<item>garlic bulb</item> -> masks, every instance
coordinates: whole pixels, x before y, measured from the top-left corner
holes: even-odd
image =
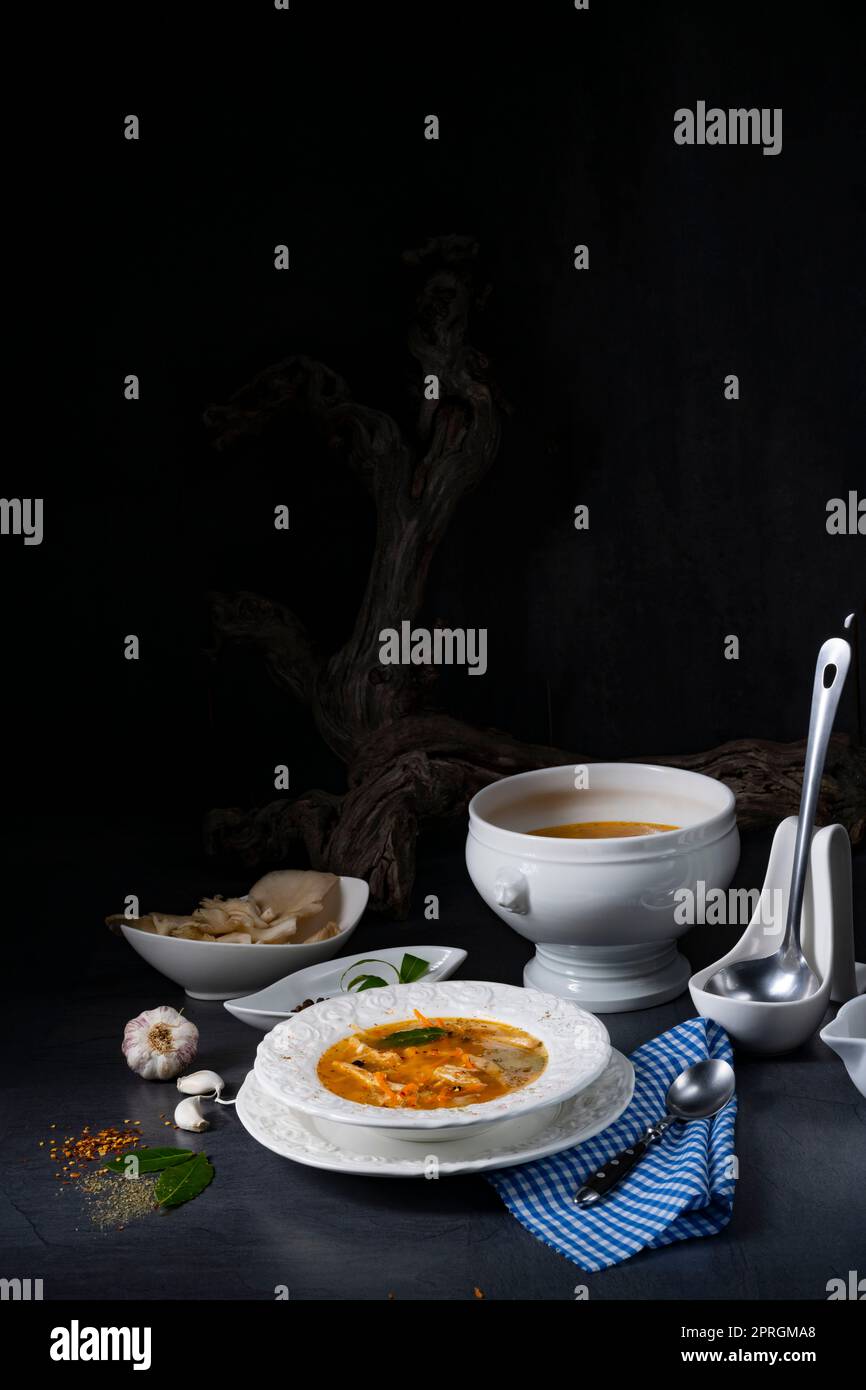
[[[143,1078],[163,1080],[172,1079],[189,1066],[197,1052],[199,1034],[196,1026],[170,1006],[162,1006],[152,1010],[145,1011],[127,1023],[124,1032],[122,1050],[131,1069]]]
[[[199,1098],[195,1096],[189,1096],[180,1101],[174,1112],[174,1122],[181,1129],[190,1131],[199,1132],[208,1128],[209,1124],[202,1112]]]
[[[198,1096],[219,1096],[224,1088],[224,1081],[216,1072],[207,1070],[203,1070],[180,1077],[177,1082],[177,1089],[184,1094]]]

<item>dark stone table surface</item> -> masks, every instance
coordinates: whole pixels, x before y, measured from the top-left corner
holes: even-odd
[[[223,1074],[232,1095],[252,1063],[259,1035],[230,1016],[221,1004],[188,1000],[97,923],[142,879],[143,907],[184,908],[217,886],[212,869],[118,833],[109,852],[86,825],[71,828],[53,856],[24,836],[16,851],[16,877],[27,887],[16,910],[27,927],[26,950],[14,955],[7,935],[0,1235],[3,1277],[43,1278],[45,1299],[271,1299],[282,1284],[294,1299],[472,1299],[475,1287],[494,1300],[571,1300],[582,1283],[594,1299],[825,1299],[828,1279],[866,1272],[866,1108],[839,1061],[818,1038],[793,1055],[772,1060],[738,1057],[740,1176],[732,1221],[720,1235],[641,1254],[608,1271],[588,1275],[534,1239],[508,1213],[482,1176],[422,1181],[345,1177],[293,1165],[261,1148],[246,1134],[230,1106],[215,1111],[212,1130],[189,1141],[212,1157],[217,1174],[208,1192],[176,1212],[159,1212],[120,1231],[94,1228],[77,1187],[56,1182],[44,1140],[52,1123],[64,1134],[138,1118],[147,1143],[165,1142],[162,1112],[170,1115],[177,1096],[173,1086],[147,1083],[129,1073],[119,1051],[124,1023],[143,1008],[168,1003],[183,1007],[201,1030],[200,1063]],[[439,941],[469,950],[461,976],[518,983],[531,947],[497,920],[475,895],[457,842],[429,847],[421,858],[412,918],[400,925],[369,916],[359,925],[348,952]],[[694,1013],[687,995],[663,1007],[604,1017],[615,1046],[626,1052]],[[734,935],[723,928],[694,928],[682,944],[695,968],[717,957]],[[745,841],[737,885],[761,887],[769,839],[755,834]],[[860,959],[865,957],[866,860],[854,859]],[[439,896],[440,920],[425,923],[422,902],[429,892]],[[249,886],[243,874],[218,882],[226,894]]]

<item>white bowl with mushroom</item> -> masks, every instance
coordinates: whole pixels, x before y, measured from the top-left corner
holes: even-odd
[[[245,897],[226,900],[207,898],[188,916],[155,913],[133,920],[118,915],[107,920],[144,960],[195,998],[215,1001],[236,998],[264,987],[294,972],[334,957],[347,944],[366,907],[369,895],[368,883],[357,878],[304,871],[278,871],[259,880]]]

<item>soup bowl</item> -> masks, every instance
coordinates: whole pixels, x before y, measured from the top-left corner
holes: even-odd
[[[535,991],[498,983],[460,980],[396,985],[326,1000],[277,1025],[259,1044],[254,1070],[259,1083],[276,1100],[325,1121],[374,1128],[394,1138],[422,1141],[450,1139],[471,1130],[480,1133],[500,1120],[551,1107],[591,1085],[607,1066],[611,1051],[608,1032],[598,1019],[568,1001]],[[544,1043],[549,1059],[538,1077],[520,1088],[486,1102],[432,1110],[391,1108],[363,1104],[337,1095],[322,1084],[317,1069],[321,1057],[333,1044],[359,1031],[412,1019],[416,1009],[428,1019],[456,1017],[496,1021],[524,1030]]]
[[[597,763],[576,767],[572,764],[518,774],[486,786],[470,801],[466,861],[471,880],[488,906],[514,930],[536,944],[536,953],[525,969],[524,983],[600,1012],[619,1012],[665,1002],[686,990],[690,966],[676,948],[676,940],[691,925],[687,895],[727,888],[739,862],[739,847],[734,794],[722,783],[698,773],[650,764]],[[532,835],[532,830],[584,821],[636,821],[676,827],[657,833],[584,839]]]

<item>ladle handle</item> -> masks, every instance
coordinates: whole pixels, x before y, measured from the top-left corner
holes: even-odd
[[[851,648],[843,638],[834,637],[827,640],[820,649],[815,672],[806,757],[796,836],[783,951],[800,947],[800,924],[805,882],[817,804],[828,745],[841,693],[850,664]]]
[[[635,1143],[612,1158],[604,1162],[601,1168],[588,1177],[574,1195],[573,1200],[579,1207],[587,1207],[607,1196],[638,1164],[652,1143],[663,1135],[676,1117],[669,1115],[647,1128]]]

